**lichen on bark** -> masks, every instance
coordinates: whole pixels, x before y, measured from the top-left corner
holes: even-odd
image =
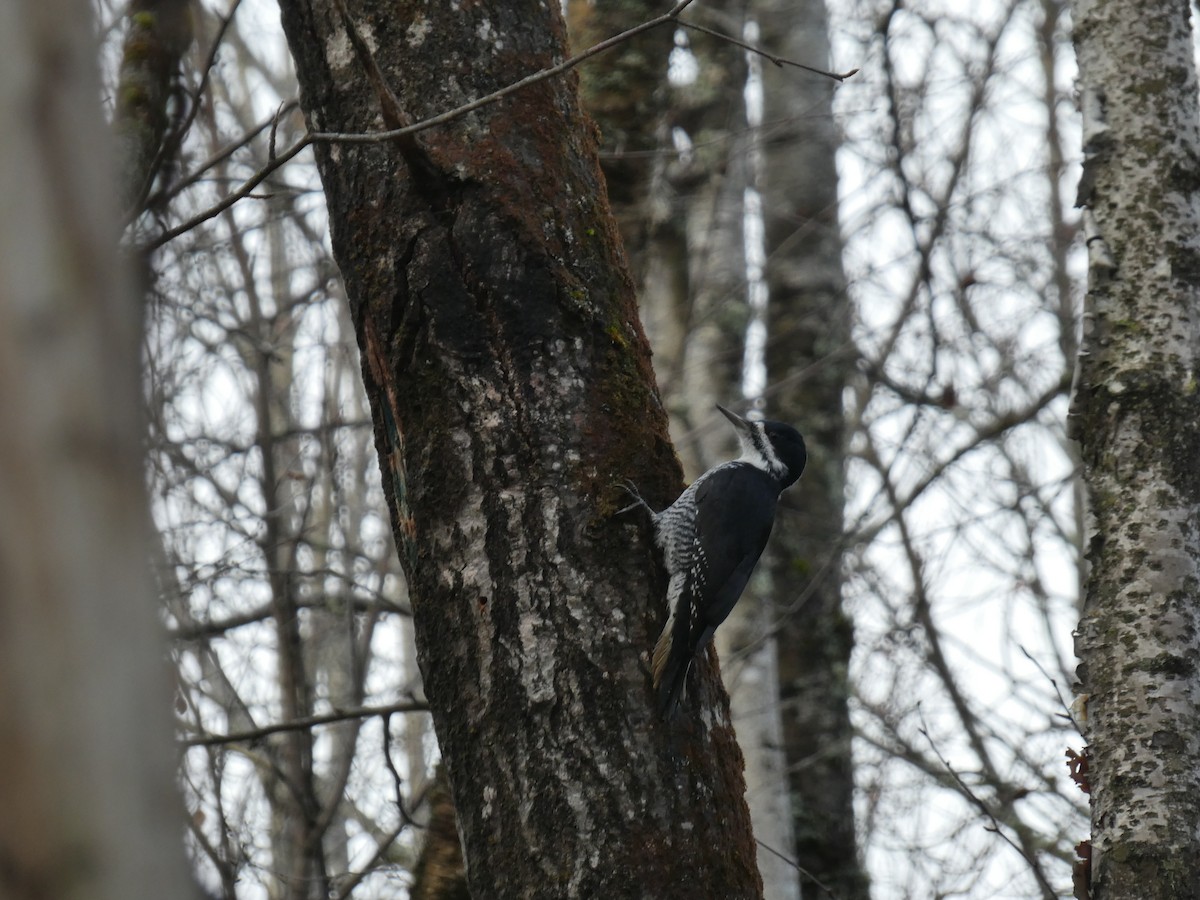
[[[1194,382],[1200,355],[1200,274],[1195,263],[1200,245],[1200,114],[1189,11],[1185,3],[1075,2],[1073,9],[1089,158],[1085,164],[1092,261],[1072,427],[1080,444],[1093,521],[1088,540],[1089,575],[1077,643],[1081,689],[1086,695],[1092,813],[1092,897],[1097,898],[1200,896],[1200,836],[1195,827],[1195,798],[1200,792],[1200,471],[1200,408]]]

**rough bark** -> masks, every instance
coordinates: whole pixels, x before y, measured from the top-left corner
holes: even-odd
[[[138,369],[139,311],[119,264],[111,145],[100,111],[92,23],[75,5],[51,0],[18,0],[0,5],[0,187],[6,206],[0,233],[0,773],[0,897],[123,900],[188,896],[191,891],[183,856],[181,807],[174,787],[167,674],[147,566],[148,532],[141,464]]]
[[[723,694],[707,663],[697,681],[703,715],[669,730],[655,718],[645,656],[664,615],[662,583],[645,522],[613,516],[625,500],[617,484],[634,476],[649,501],[663,506],[681,487],[630,286],[600,179],[591,127],[580,114],[574,77],[551,79],[412,140],[367,144],[319,143],[316,155],[328,199],[333,243],[355,319],[397,543],[410,586],[422,673],[459,818],[473,897],[663,897],[691,895],[698,881],[720,897],[760,895],[737,747]],[[359,4],[287,2],[282,16],[301,82],[303,107],[314,130],[362,132],[448,110],[563,58],[565,32],[556,4],[525,3],[456,9],[415,3]]]
[[[1089,252],[1089,284],[1072,429],[1080,444],[1093,521],[1086,554],[1091,569],[1076,646],[1086,707],[1092,814],[1091,895],[1094,899],[1200,897],[1200,832],[1196,827],[1196,799],[1200,794],[1200,467],[1200,397],[1196,374],[1200,364],[1200,117],[1188,3],[1115,1],[1073,3],[1087,157],[1081,190]]]

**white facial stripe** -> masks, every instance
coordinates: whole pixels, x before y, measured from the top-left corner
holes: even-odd
[[[739,440],[742,444],[743,454],[739,461],[747,462],[759,468],[776,477],[780,477],[785,472],[785,467],[775,452],[773,447],[765,432],[764,425],[760,422],[751,422],[749,434],[739,433]]]
[[[785,467],[775,452],[772,443],[766,436],[764,426],[760,423],[754,423],[753,430],[754,440],[766,463],[768,472],[775,474],[783,473]]]

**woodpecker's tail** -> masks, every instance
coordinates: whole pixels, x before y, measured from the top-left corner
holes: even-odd
[[[652,658],[653,681],[657,694],[660,713],[664,719],[669,721],[674,715],[682,698],[692,658],[689,638],[690,634],[690,611],[687,603],[681,603],[682,611],[672,611],[655,646]]]

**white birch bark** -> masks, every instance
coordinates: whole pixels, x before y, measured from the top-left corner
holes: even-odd
[[[1085,202],[1090,282],[1072,427],[1080,443],[1093,520],[1088,540],[1089,578],[1077,641],[1082,689],[1086,694],[1092,816],[1092,899],[1200,897],[1200,832],[1196,826],[1196,798],[1200,793],[1200,459],[1200,236],[1200,115],[1189,5],[1177,2],[1074,2],[1086,159],[1080,201]]]

